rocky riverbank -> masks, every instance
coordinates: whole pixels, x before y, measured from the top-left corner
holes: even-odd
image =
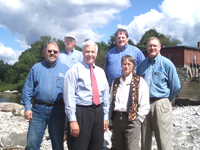
[[[196,106],[173,107],[173,122],[172,141],[173,141],[172,145],[174,150],[200,150],[200,105]],[[26,137],[28,126],[28,122],[24,118],[23,113],[24,115],[24,110],[23,106],[15,103],[0,103],[0,150],[24,150],[26,143]],[[41,146],[41,150],[51,150],[51,145],[47,131],[44,136],[43,141]],[[108,131],[105,133],[104,150],[110,149],[111,145],[110,138],[112,133]],[[155,139],[153,139],[153,150],[157,150]],[[65,141],[64,145],[66,150],[67,150],[67,146]]]

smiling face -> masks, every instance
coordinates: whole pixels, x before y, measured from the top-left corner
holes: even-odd
[[[97,55],[96,46],[94,45],[88,45],[87,47],[86,45],[83,51],[83,58],[86,64],[90,65],[89,66],[93,65],[94,61],[95,62]]]
[[[146,48],[149,55],[150,59],[154,59],[160,52],[161,48],[161,45],[159,41],[155,38],[153,39],[154,38],[150,39],[148,43]]]
[[[127,44],[129,39],[124,32],[118,32],[116,37],[116,41],[118,49],[123,50],[124,48]]]
[[[59,53],[59,49],[57,45],[58,44],[50,43],[49,43],[45,49],[44,52],[45,58],[47,62],[49,65],[53,65],[56,61],[58,57]]]

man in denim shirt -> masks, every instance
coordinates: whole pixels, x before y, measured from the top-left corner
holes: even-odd
[[[150,99],[150,109],[149,113],[144,121],[142,125],[142,150],[151,150],[152,140],[152,133],[154,132],[157,144],[159,150],[172,150],[171,142],[171,138],[172,118],[171,113],[172,115],[172,107],[170,102],[173,101],[176,96],[180,90],[180,83],[175,66],[173,64],[170,60],[164,57],[160,54],[161,46],[160,40],[155,37],[149,37],[147,44],[147,51],[149,55],[146,59],[139,63],[137,70],[137,74],[143,76],[147,83],[149,87]]]
[[[29,121],[29,125],[27,137],[27,143],[26,150],[39,150],[43,137],[46,127],[48,124],[48,129],[50,136],[53,150],[63,150],[63,141],[64,133],[65,117],[63,97],[63,88],[64,76],[68,69],[67,66],[57,61],[59,53],[59,48],[56,42],[49,42],[46,46],[44,50],[45,60],[41,62],[34,65],[31,69],[26,80],[22,93],[21,102],[25,108],[25,118]],[[31,101],[33,98],[33,104],[31,108]]]

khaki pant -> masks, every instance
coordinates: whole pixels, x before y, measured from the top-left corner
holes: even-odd
[[[113,138],[114,144],[114,149],[117,150],[139,150],[139,142],[141,130],[141,122],[137,118],[132,122],[128,122],[127,119],[127,114],[122,114],[122,115],[115,113],[115,115],[113,119],[113,132],[114,140]]]
[[[141,142],[142,150],[151,150],[152,141],[152,137],[153,131],[155,136],[158,148],[158,150],[171,150],[172,148],[171,143],[171,139],[172,119],[172,107],[170,102],[168,98],[164,98],[157,101],[151,103],[149,114],[146,117],[146,118],[142,124],[142,131],[141,138],[142,136]]]

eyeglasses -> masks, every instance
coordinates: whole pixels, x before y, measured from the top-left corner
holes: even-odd
[[[133,64],[129,63],[122,63],[123,66],[129,65],[127,66],[129,67]]]
[[[56,54],[59,52],[55,50],[48,50],[48,53],[52,53],[52,51],[55,55]]]
[[[65,41],[67,42],[71,42],[76,41],[72,38],[66,38]]]

